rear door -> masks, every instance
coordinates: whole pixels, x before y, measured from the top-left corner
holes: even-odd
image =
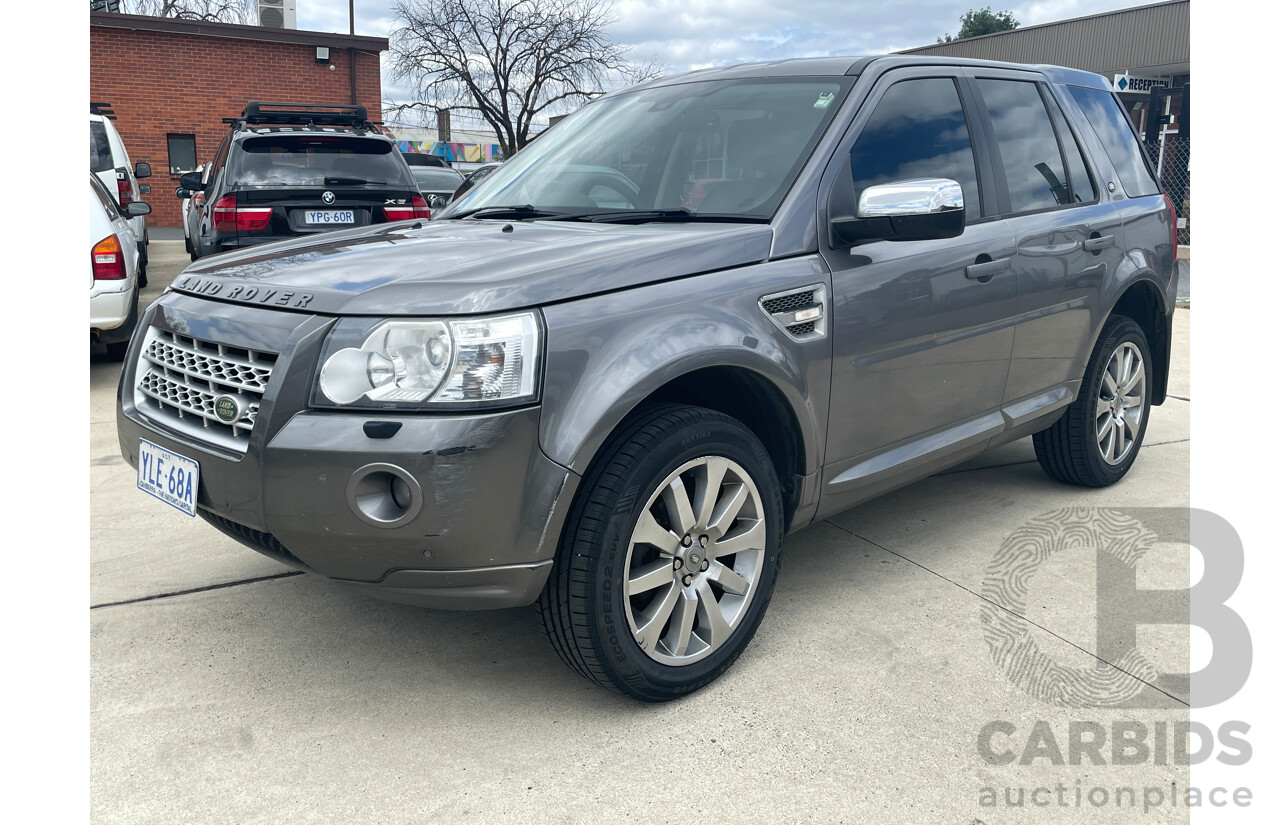
[[[924,241],[871,241],[848,248],[821,250],[833,274],[833,341],[832,389],[822,510],[831,512],[858,502],[884,488],[981,449],[1004,427],[1000,411],[1014,335],[1007,321],[1017,294],[1016,279],[1009,267],[1015,250],[1010,230],[999,218],[990,188],[990,171],[978,140],[969,96],[956,69],[934,67],[893,71],[880,78],[854,120],[831,191],[833,214],[837,198],[853,203],[866,186],[911,179],[946,178],[961,183],[966,206],[966,228],[959,238]]]
[[[1100,193],[1099,178],[1086,164],[1077,133],[1068,122],[1049,85],[1036,73],[974,68],[971,73],[983,125],[988,134],[1000,212],[1013,232],[1018,249],[1012,265],[1017,279],[1016,324],[1009,379],[1003,399],[1013,427],[1070,403],[1078,389],[1081,342],[1087,342],[1098,289],[1105,277],[1117,267],[1123,254],[1121,218],[1115,207]]]

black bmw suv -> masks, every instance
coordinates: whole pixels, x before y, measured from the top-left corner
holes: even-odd
[[[368,120],[365,106],[250,102],[240,117],[224,119],[231,127],[206,170],[183,175],[178,195],[193,199],[185,219],[192,246],[192,259],[228,250],[335,229],[430,217],[429,209],[395,143]]]

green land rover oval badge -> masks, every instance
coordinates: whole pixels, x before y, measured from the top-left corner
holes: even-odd
[[[241,418],[243,411],[239,399],[232,395],[220,395],[215,398],[213,405],[215,415],[219,421],[229,424],[233,424]]]

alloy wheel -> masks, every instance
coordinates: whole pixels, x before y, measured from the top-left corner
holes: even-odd
[[[1145,369],[1140,349],[1133,342],[1124,342],[1113,352],[1104,371],[1095,410],[1095,427],[1098,447],[1104,462],[1113,466],[1122,462],[1133,449],[1141,428],[1146,396]]]
[[[628,549],[623,586],[627,620],[636,643],[651,658],[663,664],[679,666],[698,662],[723,645],[741,623],[756,593],[765,555],[767,531],[760,494],[748,473],[737,463],[721,456],[703,456],[677,467],[651,494],[633,530]]]

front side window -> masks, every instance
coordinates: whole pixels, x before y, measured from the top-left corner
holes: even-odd
[[[1151,174],[1142,154],[1143,150],[1138,142],[1129,118],[1111,93],[1104,90],[1071,86],[1071,93],[1103,145],[1105,151],[1112,163],[1126,193],[1130,197],[1139,197],[1159,193],[1159,188]]]
[[[655,87],[622,93],[585,106],[496,168],[483,187],[471,189],[440,217],[463,215],[485,207],[523,205],[570,215],[663,211],[672,213],[767,221],[778,207],[850,88],[853,77],[811,78],[806,77],[706,81]]]
[[[980,79],[977,83],[994,129],[998,152],[1005,175],[1012,213],[1017,214],[1050,209],[1073,202],[1068,178],[1053,126],[1035,81]]]
[[[962,187],[967,221],[974,221],[982,215],[970,133],[955,83],[951,78],[923,78],[898,81],[886,91],[859,135],[852,150],[851,161],[856,199],[867,187],[897,181],[928,178],[943,178],[956,181]]]

